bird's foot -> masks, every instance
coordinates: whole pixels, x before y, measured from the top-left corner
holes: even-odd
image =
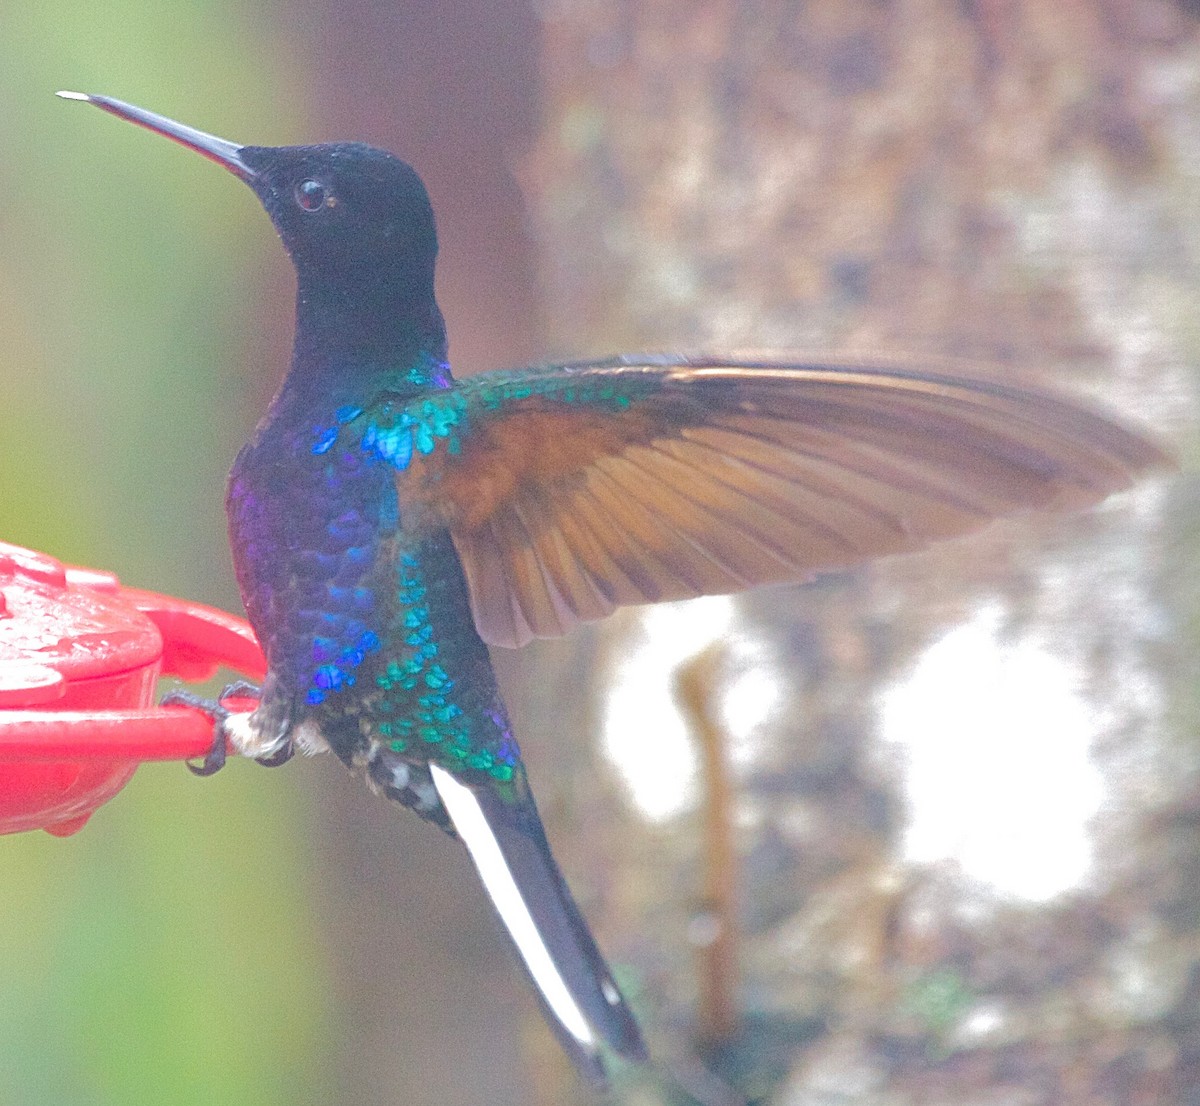
[[[290,740],[286,740],[279,748],[268,754],[254,758],[257,763],[262,766],[272,768],[281,766],[291,760],[295,753],[295,744]]]
[[[225,700],[233,698],[242,698],[261,699],[262,693],[262,687],[249,681],[239,680],[227,685],[223,688],[218,698],[218,702],[223,704]]]
[[[160,702],[162,706],[185,706],[201,711],[210,717],[214,723],[212,745],[201,764],[186,761],[187,768],[197,776],[206,777],[220,770],[226,762],[227,750],[227,723],[231,712],[221,704],[220,699],[209,699],[197,694],[182,690],[176,690],[164,695]]]
[[[196,775],[206,777],[220,770],[226,762],[228,741],[241,751],[246,751],[261,743],[248,740],[243,722],[248,716],[243,712],[234,712],[224,705],[226,700],[233,698],[261,698],[261,687],[245,681],[237,681],[226,686],[216,699],[209,699],[191,692],[179,690],[168,693],[161,701],[162,705],[183,705],[199,710],[208,715],[214,722],[213,744],[201,764],[188,762],[187,767]],[[275,767],[286,763],[295,754],[292,741],[284,739],[282,743],[265,754],[254,758],[258,763],[268,767]]]

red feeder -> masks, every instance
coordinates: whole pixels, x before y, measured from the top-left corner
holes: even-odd
[[[156,681],[160,675],[206,680],[222,665],[257,680],[265,673],[265,661],[249,624],[220,611],[145,591],[121,587],[114,574],[65,566],[43,555],[0,542],[0,834],[42,828],[55,835],[73,834],[130,780],[140,761],[201,758],[212,744],[212,721],[200,711],[153,706]]]

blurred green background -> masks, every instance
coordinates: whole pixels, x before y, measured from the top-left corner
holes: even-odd
[[[532,325],[527,262],[503,251],[519,222],[509,140],[531,120],[534,13],[524,9],[494,18],[469,9],[391,11],[391,5],[188,3],[6,5],[1,15],[4,155],[0,176],[12,202],[0,216],[0,332],[3,336],[0,521],[4,539],[118,573],[124,582],[240,610],[226,543],[222,504],[225,473],[287,365],[293,308],[291,269],[253,195],[225,174],[132,128],[53,97],[58,88],[106,92],[243,142],[276,143],[354,137],[401,150],[423,167],[447,223],[445,253],[459,260],[446,303],[461,361],[497,365],[527,356]],[[144,767],[121,798],[78,836],[64,842],[39,833],[7,838],[0,849],[0,1103],[327,1102],[348,1092],[339,1074],[376,1035],[404,1064],[403,1041],[434,1071],[445,1067],[428,1040],[461,1035],[469,1014],[421,1010],[428,973],[385,995],[374,1027],[360,998],[378,979],[337,976],[332,950],[342,940],[320,871],[345,859],[320,855],[320,791],[344,783],[326,764],[296,773],[228,772],[201,789],[177,764]],[[434,834],[411,833],[433,858],[403,879],[403,822],[388,819],[378,857],[409,898],[431,883],[425,931],[370,956],[416,962],[433,940],[432,963],[462,962],[459,990],[469,995],[474,959],[497,962],[492,974],[503,981],[510,967],[482,902],[469,900],[465,925],[438,896],[442,866],[451,889],[469,886],[470,867]],[[472,1093],[486,1068],[466,1068],[429,1083],[433,1102],[457,1079]],[[518,1067],[512,1042],[497,1049],[499,1069]]]
[[[597,354],[627,347],[854,347],[977,357],[1095,394],[1176,444],[1186,470],[1081,521],[1019,524],[937,553],[750,599],[674,627],[621,614],[605,627],[497,659],[556,850],[675,1076],[622,1084],[623,1101],[724,1101],[692,1062],[704,982],[701,815],[690,758],[680,753],[678,795],[654,811],[637,799],[637,767],[617,764],[613,728],[643,751],[699,720],[638,690],[627,665],[653,640],[689,642],[654,662],[659,696],[703,639],[728,647],[705,677],[722,703],[734,776],[740,966],[736,1031],[704,1058],[754,1100],[780,1104],[1193,1103],[1200,1076],[1198,663],[1200,636],[1195,431],[1200,269],[1200,37],[1193,5],[1172,2],[1018,3],[486,3],[476,0],[143,4],[7,4],[1,12],[0,538],[118,573],[125,582],[238,610],[220,508],[224,475],[286,365],[292,313],[290,268],[255,200],[237,181],[164,141],[51,94],[60,87],[111,94],[237,141],[268,144],[363,138],[410,159],[429,183],[443,241],[439,288],[459,374],[560,354]],[[157,1103],[559,1103],[591,1100],[562,1066],[458,848],[367,795],[335,765],[316,760],[271,773],[241,763],[202,783],[175,765],[149,766],[75,838],[27,834],[0,840],[0,1106]],[[1043,902],[984,887],[959,853],[913,856],[904,838],[919,813],[891,732],[895,689],[963,625],[1002,650],[1033,640],[1061,662],[1094,727],[1086,766],[1107,785],[1078,828],[1094,853],[1089,876]],[[1032,819],[1018,784],[992,782],[1005,801],[1014,839]],[[966,747],[982,737],[969,698],[952,725]],[[1012,754],[1033,781],[1051,766],[1035,743]]]

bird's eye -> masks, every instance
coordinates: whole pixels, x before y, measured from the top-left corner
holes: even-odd
[[[309,179],[302,182],[295,187],[294,195],[297,205],[306,212],[315,212],[327,204],[330,199],[328,189],[320,181]]]

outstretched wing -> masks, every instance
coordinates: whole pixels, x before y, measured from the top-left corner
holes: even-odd
[[[1045,391],[955,372],[884,361],[785,361],[629,357],[477,376],[444,393],[401,406],[368,429],[368,443],[396,467],[402,511],[449,528],[463,564],[478,632],[492,645],[517,646],[605,616],[618,606],[738,591],[756,585],[802,580],[816,572],[920,547],[1026,509],[1071,509],[1094,503],[1166,457],[1153,443],[1088,407]]]

